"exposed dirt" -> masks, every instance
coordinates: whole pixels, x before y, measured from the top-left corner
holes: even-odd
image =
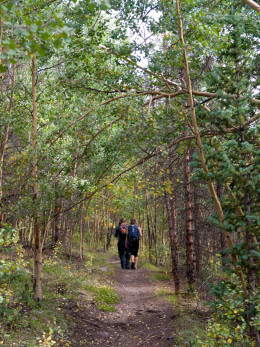
[[[173,337],[174,323],[175,316],[173,310],[173,305],[155,295],[156,287],[150,280],[146,269],[140,268],[136,270],[124,270],[120,269],[118,260],[113,259],[109,261],[114,263],[117,270],[115,281],[115,287],[119,295],[122,299],[116,307],[117,312],[104,312],[96,309],[94,305],[90,303],[80,307],[71,307],[67,309],[67,318],[75,324],[70,339],[71,346],[111,346],[115,347],[120,346],[163,346],[161,347],[175,346]]]

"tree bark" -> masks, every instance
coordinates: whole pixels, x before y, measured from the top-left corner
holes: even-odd
[[[196,272],[199,274],[202,268],[202,259],[201,240],[201,229],[200,225],[201,225],[202,218],[199,207],[199,202],[197,189],[198,189],[195,185],[193,193],[194,201],[194,238],[195,258],[195,262]]]
[[[60,237],[61,221],[61,199],[57,196],[56,195],[55,209],[54,226],[54,235],[53,239],[54,245],[60,241]]]
[[[3,186],[3,174],[4,156],[9,134],[10,120],[12,113],[14,95],[15,81],[16,70],[16,66],[14,63],[13,67],[11,91],[10,99],[9,103],[8,112],[9,119],[7,124],[5,128],[3,138],[1,139],[0,152],[0,209],[2,209]],[[0,212],[0,228],[3,223],[4,221],[4,214],[2,210]],[[1,47],[1,42],[2,32],[0,35],[0,47]],[[0,30],[2,30],[1,21],[0,23]],[[1,52],[1,48],[0,48],[0,52]]]
[[[180,292],[180,278],[179,273],[178,256],[177,241],[177,237],[176,212],[175,199],[170,199],[170,195],[166,190],[165,192],[165,203],[168,219],[169,230],[170,248],[171,252],[172,268],[172,272],[174,281],[175,293],[177,296]]]
[[[34,52],[32,59],[32,101],[33,105],[32,134],[32,139],[33,161],[32,177],[33,183],[33,189],[35,205],[37,205],[38,201],[38,194],[37,173],[38,169],[37,164],[37,106],[36,83],[37,83],[36,78],[37,78],[36,71],[36,55]],[[34,263],[35,275],[34,292],[34,296],[35,300],[40,301],[42,300],[42,252],[40,232],[38,217],[38,211],[35,211],[34,216],[34,240],[35,244],[34,251]]]
[[[180,9],[180,1],[176,0],[176,11],[178,19],[179,27],[179,31],[180,41],[183,48],[183,55],[185,75],[187,83],[187,87],[189,98],[189,104],[190,106],[193,131],[196,141],[198,148],[198,152],[202,167],[204,173],[208,175],[209,171],[206,162],[203,145],[202,143],[196,116],[193,98],[192,93],[193,95],[190,76],[189,71],[189,67],[187,55],[184,38],[183,31],[182,21]],[[219,221],[222,222],[224,221],[224,216],[221,205],[216,193],[212,180],[208,177],[208,187],[216,209],[218,214]],[[237,255],[233,254],[232,253],[232,257],[234,264],[236,272],[240,280],[243,290],[243,294],[245,299],[248,295],[245,278],[240,265],[239,264],[239,260]],[[229,248],[233,248],[233,242],[230,233],[224,230],[224,234]]]
[[[227,250],[227,245],[225,237],[222,231],[220,231],[220,246],[221,252],[223,252],[226,248]],[[222,188],[220,184],[217,184],[216,190],[217,192],[218,197],[220,198],[222,194],[223,189]],[[222,253],[222,261],[222,266],[228,266],[227,262],[224,260],[228,258],[228,255]]]
[[[191,198],[190,175],[190,154],[189,149],[187,149],[184,161],[184,179],[185,201],[186,227],[186,273],[188,282],[189,290],[193,290],[193,287],[195,282],[194,269],[194,251],[193,228],[192,209]],[[184,131],[184,136],[187,136],[188,133],[186,129]]]
[[[260,12],[260,5],[257,3],[251,0],[243,0],[241,1],[245,3],[258,12]]]
[[[80,233],[79,248],[79,256],[81,261],[83,260],[84,252],[84,205],[85,201],[82,201],[80,207],[80,215],[79,228]],[[84,195],[83,198],[84,200]]]
[[[145,194],[146,198],[146,210],[147,226],[148,238],[149,254],[149,260],[151,264],[152,262],[152,238],[150,226],[149,212],[148,209],[148,197],[147,190]]]
[[[180,290],[180,285],[179,262],[178,258],[177,231],[177,224],[176,203],[176,199],[175,184],[176,184],[174,176],[173,163],[173,151],[172,146],[169,150],[169,178],[172,184],[172,191],[171,195],[168,191],[165,191],[165,203],[168,220],[170,245],[172,265],[172,270],[174,282],[175,290],[175,294],[179,294]]]
[[[158,240],[157,223],[157,202],[155,199],[154,212],[154,222],[153,237],[155,246],[156,256],[156,266],[159,266],[159,257]]]

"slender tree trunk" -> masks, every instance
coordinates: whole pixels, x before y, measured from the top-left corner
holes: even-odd
[[[255,11],[260,12],[260,5],[254,1],[250,0],[242,0],[242,2],[246,3],[248,5],[255,10]]]
[[[8,112],[9,120],[5,128],[3,138],[1,139],[0,152],[0,228],[4,220],[4,214],[2,210],[3,187],[3,172],[4,156],[6,147],[8,140],[10,121],[12,113],[14,94],[15,82],[16,66],[14,63],[13,67],[11,91],[10,99],[9,103]],[[0,46],[1,48],[1,41],[2,33],[0,32]],[[1,21],[0,24],[0,31],[1,31],[2,30]]]
[[[147,226],[148,238],[149,254],[149,260],[151,264],[152,262],[152,238],[150,226],[149,212],[148,209],[148,197],[147,190],[145,194],[146,198],[146,214]]]
[[[110,246],[111,235],[110,230],[110,199],[109,190],[108,193],[108,198],[106,210],[107,210],[106,217],[107,222],[106,225],[106,249],[104,250],[108,250]]]
[[[143,216],[142,231],[142,237],[140,241],[140,249],[143,251],[144,250],[145,238],[146,223],[145,216],[145,211],[143,212]]]
[[[173,163],[173,150],[171,147],[169,150],[169,178],[172,184],[172,193],[165,192],[165,203],[168,220],[169,230],[170,241],[170,245],[172,264],[172,270],[174,281],[175,290],[175,294],[179,294],[180,290],[180,284],[179,263],[178,256],[177,233],[177,223],[176,202],[175,181]]]
[[[222,254],[222,266],[226,266],[228,265],[226,261],[228,257],[226,254],[223,254],[223,250],[224,252],[227,248],[226,240],[224,235],[222,231],[220,231],[220,246]],[[218,197],[220,198],[223,192],[223,190],[220,184],[217,184],[216,190],[217,192]]]
[[[193,287],[195,282],[194,269],[194,248],[193,231],[193,227],[192,222],[193,224],[192,213],[191,195],[190,180],[190,153],[188,148],[184,161],[184,188],[185,192],[186,222],[186,269],[187,267],[186,273],[188,282],[189,290]],[[189,134],[185,128],[184,132],[184,136],[187,136]]]
[[[248,307],[248,315],[247,319],[250,327],[250,335],[255,338],[256,341],[259,342],[259,331],[253,326],[250,323],[254,315],[255,306],[256,286],[256,265],[254,264],[253,253],[254,250],[252,237],[252,233],[250,229],[250,224],[247,218],[246,217],[248,227],[246,233],[246,240],[248,256],[247,263],[248,261],[247,269],[248,287],[249,297],[250,299],[247,305]],[[244,200],[246,215],[250,215],[250,204],[251,206],[250,196],[249,192],[246,192],[245,195]]]
[[[158,240],[157,223],[157,203],[155,199],[154,212],[154,240],[156,255],[156,266],[159,266],[159,257]]]
[[[193,98],[192,93],[192,89],[190,76],[189,71],[189,67],[187,55],[184,38],[182,21],[180,9],[180,1],[176,0],[176,9],[179,25],[179,30],[180,42],[183,48],[183,55],[185,75],[187,83],[187,88],[189,96],[189,103],[190,107],[193,130],[197,144],[198,148],[198,152],[202,167],[205,174],[209,174],[209,171],[206,162],[203,145],[202,143],[196,116]],[[221,205],[216,193],[212,180],[208,178],[208,187],[218,214],[219,221],[222,222],[224,221],[224,216]],[[238,256],[232,253],[232,258],[234,262],[236,272],[241,282],[243,290],[243,294],[245,298],[248,296],[248,293],[245,280],[244,275],[240,266]],[[229,248],[233,248],[233,242],[230,233],[224,230],[224,234],[226,238]]]
[[[148,239],[149,255],[149,260],[151,264],[152,262],[152,240],[151,233],[150,224],[149,217],[148,213],[146,214],[147,220],[147,225]]]
[[[54,245],[60,241],[60,237],[61,221],[61,200],[57,195],[56,198],[55,209],[54,226],[54,235],[53,239]]]
[[[248,313],[247,320],[249,324],[250,328],[250,334],[259,344],[260,340],[259,335],[259,331],[249,323],[254,315],[255,306],[256,286],[256,280],[257,276],[256,272],[257,266],[254,261],[253,251],[257,251],[253,245],[254,241],[254,235],[251,229],[250,225],[250,221],[248,217],[251,213],[251,200],[250,193],[246,190],[244,198],[244,206],[245,212],[244,216],[246,221],[246,232],[245,239],[247,247],[247,271],[248,287],[249,299],[247,305],[248,309]],[[245,142],[245,134],[243,128],[241,129],[240,134],[241,143]],[[246,182],[249,178],[247,172],[243,175]],[[245,154],[243,154],[243,160],[246,162],[247,159]]]
[[[36,80],[36,54],[33,54],[32,61],[32,94],[33,108],[32,131],[32,139],[33,161],[33,168],[32,173],[34,198],[36,209],[37,210],[38,196],[37,171],[38,171],[37,162],[37,109]],[[35,273],[34,296],[35,300],[40,301],[42,300],[42,253],[40,231],[38,218],[38,211],[35,210],[34,221],[34,238],[35,246],[34,250],[35,254],[34,264],[35,268]]]
[[[97,223],[96,219],[97,219],[96,207],[94,205],[94,235],[93,240],[95,245],[97,240],[96,234],[97,236],[97,226],[96,228]]]
[[[85,201],[84,200],[81,202],[80,209],[80,219],[79,224],[80,232],[79,249],[79,256],[81,261],[83,260],[84,252],[84,205]],[[83,196],[83,200],[85,197],[85,193]]]
[[[74,231],[74,227],[75,226],[71,225],[69,231],[69,249],[68,251],[69,257],[72,257],[72,253],[73,241]]]
[[[180,292],[180,278],[179,273],[178,256],[177,245],[176,220],[176,216],[175,201],[170,199],[170,196],[168,192],[165,192],[165,203],[167,212],[169,229],[170,243],[171,256],[172,264],[172,270],[174,282],[175,292],[177,296]]]
[[[202,258],[201,239],[201,231],[200,224],[201,226],[202,217],[200,213],[198,196],[197,187],[194,187],[194,193],[193,191],[194,201],[194,236],[195,260],[196,272],[200,274],[202,263]]]
[[[158,243],[157,236],[156,221],[154,217],[153,219],[152,211],[148,203],[147,205],[147,213],[149,217],[151,233],[151,250],[152,248],[152,241],[154,241],[155,250],[156,262],[156,266],[158,266],[158,262],[159,258],[158,253]]]
[[[33,220],[30,219],[29,224],[29,232],[27,241],[27,245],[31,247],[32,247],[33,239],[32,241],[33,237]]]

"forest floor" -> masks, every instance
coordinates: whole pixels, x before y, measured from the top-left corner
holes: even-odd
[[[121,269],[117,257],[110,259],[106,259],[108,263],[113,266],[115,270],[115,274],[112,279],[114,288],[120,298],[120,302],[115,306],[115,312],[104,312],[95,307],[91,301],[87,305],[84,301],[84,290],[82,293],[82,300],[81,305],[74,307],[70,307],[67,311],[67,318],[74,323],[74,327],[71,333],[69,340],[71,346],[111,346],[115,347],[122,346],[191,346],[193,340],[195,344],[196,333],[201,333],[205,328],[208,317],[208,309],[202,308],[198,309],[198,304],[187,297],[183,296],[177,301],[173,293],[173,282],[165,276],[156,276],[164,280],[154,281],[152,277],[152,270],[148,268],[139,268],[135,270],[125,270]],[[101,271],[108,271],[107,267],[103,267]]]
[[[198,337],[202,342],[205,335],[210,312],[207,303],[208,299],[206,291],[196,294],[188,294],[184,286],[180,297],[176,299],[172,277],[168,265],[156,267],[145,261],[145,256],[141,254],[139,268],[135,270],[121,270],[118,256],[116,252],[116,247],[112,247],[108,252],[86,250],[84,260],[80,261],[76,252],[69,259],[60,248],[50,251],[45,251],[43,258],[43,301],[38,303],[33,300],[32,274],[33,266],[32,255],[27,249],[26,256],[28,260],[26,272],[17,273],[9,284],[12,291],[9,301],[4,305],[0,306],[0,345],[5,346],[33,347],[38,346],[46,347],[55,346],[61,347],[98,346],[128,347],[143,346],[201,346],[196,342]],[[5,259],[15,259],[16,253],[7,251],[4,255]]]

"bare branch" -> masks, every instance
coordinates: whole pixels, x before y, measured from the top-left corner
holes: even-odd
[[[241,1],[245,3],[258,12],[260,12],[260,5],[255,2],[251,0],[243,0]]]

